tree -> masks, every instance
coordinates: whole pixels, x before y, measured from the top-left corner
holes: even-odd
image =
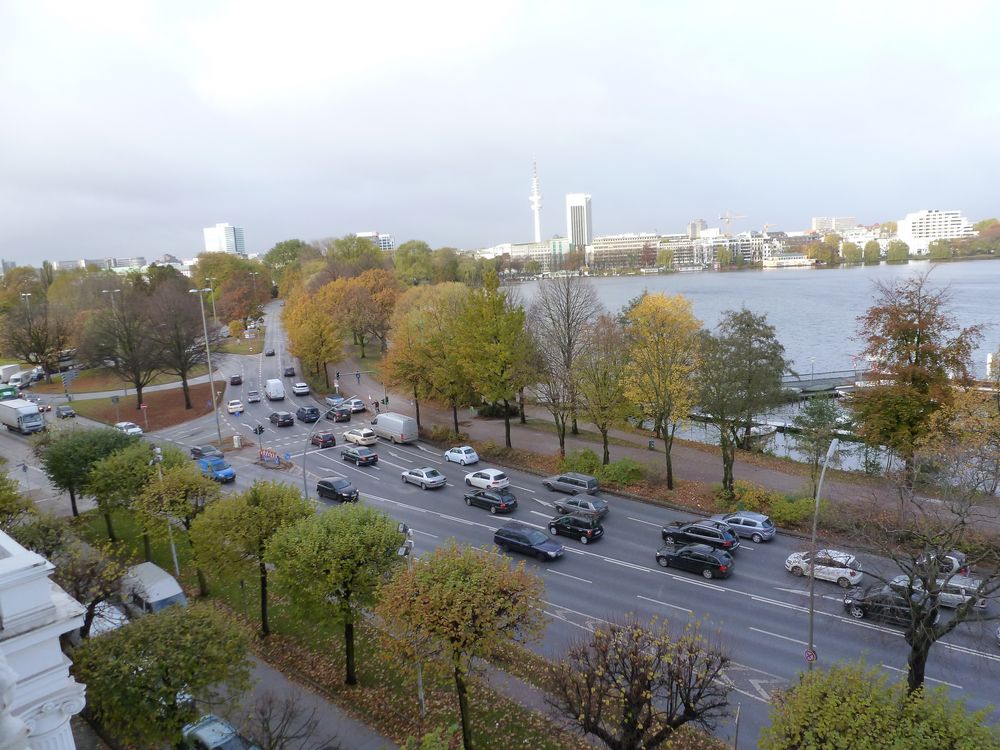
[[[610,315],[602,315],[589,332],[585,346],[578,361],[578,385],[581,408],[588,419],[596,426],[602,437],[603,449],[602,464],[610,464],[608,433],[611,426],[624,420],[629,411],[626,383],[629,366],[629,359],[626,335],[618,319]]]
[[[87,480],[92,466],[103,458],[128,445],[138,442],[137,438],[109,428],[85,430],[76,429],[62,432],[51,440],[41,444],[38,453],[44,472],[54,486],[69,493],[73,516],[79,515],[76,499],[78,493],[87,491]]]
[[[327,620],[343,625],[346,657],[345,683],[356,685],[354,626],[374,602],[376,590],[400,559],[397,553],[405,539],[396,522],[371,507],[354,503],[301,519],[278,530],[267,544],[266,558],[275,565],[275,586],[289,599],[291,605],[308,617]]]
[[[862,262],[863,257],[861,248],[856,243],[850,242],[843,242],[842,252],[843,258],[845,262],[854,264]]]
[[[799,432],[792,437],[796,446],[806,457],[810,472],[810,496],[815,496],[822,462],[831,442],[836,435],[838,411],[832,398],[816,396],[809,398],[799,414],[794,417],[793,423]]]
[[[11,535],[12,530],[21,525],[35,514],[35,509],[32,500],[21,493],[19,483],[4,472],[0,477],[0,530]]]
[[[670,270],[673,266],[674,256],[674,250],[669,248],[660,248],[657,253],[656,263],[658,268]]]
[[[428,244],[419,240],[410,240],[399,245],[393,253],[393,264],[398,277],[403,283],[414,285],[431,282],[435,276],[432,261],[432,251]]]
[[[242,725],[243,733],[248,736],[259,750],[340,750],[342,746],[336,743],[336,735],[317,738],[320,723],[318,703],[303,700],[305,693],[287,693],[280,695],[268,689],[255,701]]]
[[[799,682],[786,691],[777,695],[772,704],[770,725],[763,729],[758,746],[764,750],[799,750],[803,748],[850,748],[854,750],[881,750],[885,748],[906,748],[912,750],[936,750],[943,748],[990,750],[1000,750],[1000,734],[989,722],[989,711],[969,712],[962,701],[952,701],[942,689],[907,694],[901,684],[890,683],[886,675],[877,669],[866,669],[862,664],[845,664],[801,673]]]
[[[674,489],[671,452],[676,429],[690,413],[698,395],[695,375],[698,365],[698,342],[700,323],[693,313],[690,301],[681,295],[646,294],[627,315],[625,329],[628,340],[628,364],[626,380],[628,399],[654,424],[656,432],[663,436],[668,489]]]
[[[119,449],[95,462],[89,472],[86,481],[88,493],[94,497],[100,511],[104,516],[110,541],[117,541],[113,526],[112,515],[115,510],[128,509],[150,481],[154,470],[150,464],[152,454],[147,443],[138,441]],[[148,534],[145,539],[146,549],[146,561],[151,559]]]
[[[691,722],[711,730],[725,713],[729,688],[724,681],[724,673],[731,660],[721,646],[707,642],[697,623],[689,626],[678,636],[672,635],[664,622],[654,621],[646,626],[632,617],[620,622],[598,627],[590,638],[570,646],[567,658],[551,670],[549,703],[564,715],[567,723],[598,738],[612,750],[639,750],[665,746],[680,727]]]
[[[395,276],[390,272],[384,269],[373,269],[364,272],[358,276],[356,282],[367,290],[371,303],[365,307],[368,317],[364,324],[364,328],[367,334],[380,342],[381,351],[386,352],[388,345],[388,334],[391,329],[392,316],[398,298],[402,290]]]
[[[897,239],[889,242],[886,249],[886,259],[888,263],[908,263],[910,247],[904,242]]]
[[[247,320],[260,318],[263,313],[262,307],[270,298],[270,288],[259,270],[248,270],[235,273],[222,283],[218,290],[217,309],[223,320]]]
[[[117,552],[111,545],[89,545],[76,541],[61,552],[55,560],[54,582],[85,608],[83,623],[80,629],[82,638],[88,637],[99,605],[120,596],[122,578],[127,571],[127,567],[118,561]]]
[[[207,361],[203,338],[204,332],[200,312],[196,304],[192,304],[192,295],[188,292],[189,282],[185,277],[169,277],[158,284],[152,294],[150,304],[153,311],[152,319],[156,321],[149,333],[162,350],[162,365],[165,372],[176,374],[181,380],[186,409],[192,409],[188,379],[193,369]]]
[[[71,312],[63,305],[50,302],[43,294],[27,297],[23,303],[14,305],[5,317],[2,340],[3,348],[21,361],[43,367],[47,377],[58,370],[58,354],[67,347],[73,330]]]
[[[458,698],[464,749],[473,750],[467,694],[467,681],[475,660],[493,657],[515,642],[529,640],[543,629],[541,594],[544,586],[538,577],[526,571],[523,562],[514,567],[504,558],[451,543],[398,570],[380,592],[376,613],[383,622],[390,624],[390,631],[383,639],[385,650],[409,662],[416,656],[429,659],[431,664],[449,670],[454,681]],[[421,644],[420,654],[414,654],[413,642]]]
[[[863,251],[863,260],[866,265],[880,264],[881,260],[881,247],[877,240],[872,240],[866,241]]]
[[[284,308],[282,319],[287,331],[290,351],[293,355],[301,359],[306,367],[311,365],[317,373],[322,371],[328,388],[329,378],[326,363],[339,361],[343,352],[344,331],[340,317],[335,314],[336,308],[331,305],[325,288],[316,295],[305,294],[297,296]]]
[[[540,274],[542,270],[542,266],[540,262],[531,258],[530,260],[526,261],[523,270],[524,274],[528,276],[536,276]]]
[[[276,274],[281,275],[287,266],[299,266],[304,260],[321,258],[318,248],[314,246],[297,239],[292,239],[277,243],[263,255],[263,263],[273,270]]]
[[[215,571],[224,578],[239,578],[256,573],[259,581],[260,593],[261,633],[265,637],[269,635],[267,545],[279,530],[313,514],[313,507],[293,488],[282,483],[257,481],[248,490],[212,504],[191,521],[190,533],[199,567]]]
[[[142,747],[156,747],[181,741],[181,728],[210,707],[236,700],[249,687],[250,669],[246,639],[240,627],[212,608],[202,605],[170,607],[154,616],[141,617],[127,626],[86,641],[73,652],[74,669],[78,679],[87,685],[87,703],[92,714],[110,734],[126,744]]]
[[[997,218],[987,218],[974,223],[973,227],[976,231],[981,232],[1000,223]]]
[[[69,529],[65,520],[50,512],[35,512],[29,518],[6,532],[11,536],[21,545],[48,559],[52,559],[65,549],[74,538]]]
[[[930,260],[935,261],[947,260],[951,259],[954,253],[951,241],[947,239],[939,239],[931,242],[928,249]]]

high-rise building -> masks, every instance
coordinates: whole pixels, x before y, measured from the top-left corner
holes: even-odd
[[[357,232],[355,237],[367,239],[382,251],[390,252],[395,249],[394,239],[392,235],[373,231]]]
[[[822,233],[839,232],[857,227],[858,223],[855,217],[812,217],[811,224],[812,231]]]
[[[220,223],[212,227],[208,227],[203,229],[205,252],[223,252],[241,255],[246,255],[243,228],[233,226],[227,223]]]
[[[533,217],[533,229],[534,227],[533,242],[536,244],[541,242],[540,214],[541,202],[541,196],[539,190],[539,185],[537,169],[537,163],[533,161],[533,168],[532,191],[529,200],[532,209]]]
[[[591,198],[589,194],[576,193],[566,195],[567,233],[570,245],[576,247],[585,247],[591,244],[593,238],[591,210]]]
[[[957,210],[943,210],[931,209],[908,214],[905,218],[897,222],[897,238],[908,245],[911,253],[923,254],[928,252],[930,243],[939,239],[957,239],[975,236],[976,232],[971,223]]]
[[[2,271],[2,274],[5,274],[12,270],[17,266],[16,262],[12,261],[2,260],[0,263],[0,271]]]
[[[708,228],[707,223],[704,219],[696,219],[689,223],[687,227],[687,235],[689,239],[696,239],[700,237],[702,232]]]

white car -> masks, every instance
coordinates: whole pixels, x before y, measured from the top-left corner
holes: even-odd
[[[496,469],[484,469],[479,471],[466,474],[465,479],[465,485],[486,489],[495,489],[504,488],[509,486],[509,480],[503,472]]]
[[[230,400],[227,405],[227,410],[229,414],[236,414],[240,413],[244,411],[244,406],[241,400]]]
[[[351,409],[353,413],[363,412],[367,410],[367,407],[364,401],[359,398],[350,398],[345,401],[344,405]]]
[[[377,441],[376,433],[371,428],[354,428],[346,431],[343,436],[345,441],[358,445],[365,446],[374,445]]]
[[[471,446],[460,446],[451,448],[443,454],[446,461],[455,462],[464,465],[474,464],[479,461],[479,457],[476,451]]]
[[[310,391],[308,384],[304,382],[300,382],[293,384],[292,391],[294,395],[309,395]]]
[[[815,578],[835,582],[843,588],[860,585],[863,575],[860,562],[852,555],[848,553],[834,550],[823,549],[817,551],[813,566]],[[802,576],[809,573],[811,552],[794,552],[786,559],[785,569],[797,576]]]
[[[128,435],[132,435],[139,436],[143,435],[143,430],[137,425],[134,422],[119,422],[114,425],[115,429]]]
[[[403,471],[401,476],[403,483],[412,483],[418,485],[422,489],[440,487],[446,485],[446,477],[436,469],[428,467],[413,469]]]
[[[255,390],[252,390],[247,393],[247,403],[257,403],[261,402],[261,395],[259,391]]]

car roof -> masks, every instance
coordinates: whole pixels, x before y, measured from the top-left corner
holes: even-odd
[[[693,552],[715,554],[713,553],[721,552],[708,545],[700,543],[691,543],[683,546],[676,550],[678,553],[685,550]],[[722,554],[728,554],[727,552]]]
[[[724,515],[720,517],[722,520],[736,517],[747,518],[760,521],[767,520],[769,517],[764,514],[755,511],[739,510]]]

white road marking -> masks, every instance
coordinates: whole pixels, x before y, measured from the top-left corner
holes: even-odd
[[[762,597],[752,596],[750,598],[755,601],[801,612],[807,612],[809,611],[807,607],[796,605]]]
[[[416,529],[410,529],[415,533],[420,534],[426,536],[437,539],[438,538],[440,538],[436,535]]]
[[[443,465],[445,462],[442,460],[437,460],[429,459],[417,453],[401,447],[399,446],[394,446],[394,449],[413,455],[417,457],[422,461],[429,461],[434,464]]]
[[[530,488],[519,486],[520,485],[511,484],[511,486],[512,486],[519,489],[533,493],[536,493],[536,490]]]
[[[711,589],[716,591],[725,592],[731,592],[735,590],[698,580],[692,577],[683,577],[661,569],[655,569],[649,568],[650,572],[654,572],[666,575],[679,582]]]
[[[569,578],[586,583],[590,584],[594,583],[592,581],[555,570],[551,569],[547,569],[547,573],[552,574],[558,575]]]
[[[632,517],[627,517],[627,520],[631,520],[640,523],[656,527],[662,529],[662,524],[656,523],[651,522],[636,518]]]
[[[549,514],[542,513],[538,511],[532,510],[531,513],[537,515],[547,518],[550,518]]]
[[[410,467],[405,466],[393,463],[384,458],[380,458],[380,463],[388,464],[389,465],[402,470],[408,470]]]
[[[753,627],[749,627],[749,630],[766,635],[805,646],[808,646],[808,642],[804,641],[779,634],[769,631]]]
[[[665,602],[640,595],[637,595],[637,598],[653,603],[663,606],[686,612],[688,615],[693,616],[694,612],[692,610]]]
[[[536,497],[537,498],[531,498],[535,501],[546,507],[550,508],[554,508],[554,505],[552,503],[542,500],[541,499]]]
[[[936,679],[925,675],[925,680],[945,685],[957,689],[964,689],[962,686],[942,680]],[[905,674],[907,670],[902,669],[882,663],[881,666],[886,669]]]

